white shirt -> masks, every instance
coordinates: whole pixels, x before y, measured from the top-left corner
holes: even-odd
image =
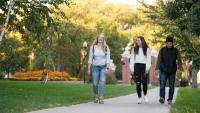
[[[134,70],[135,63],[139,63],[146,64],[146,71],[149,71],[151,64],[151,54],[149,48],[147,50],[147,56],[144,55],[143,50],[142,48],[139,48],[138,54],[135,55],[134,51],[133,49],[131,54],[130,61],[130,69],[133,74]]]
[[[108,47],[107,48],[107,53],[106,53],[101,49],[95,45],[90,47],[89,55],[89,59],[88,63],[94,65],[100,66],[105,65],[110,63],[110,51]]]

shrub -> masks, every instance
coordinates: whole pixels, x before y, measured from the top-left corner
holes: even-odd
[[[43,70],[39,70],[35,71],[31,71],[23,72],[18,72],[13,75],[11,79],[14,80],[29,80],[38,81],[42,79],[43,74]],[[61,81],[59,80],[64,81],[66,80],[71,81],[76,81],[80,80],[79,78],[71,77],[72,76],[67,73],[68,72],[61,71],[49,71],[48,74],[48,80],[57,81]]]

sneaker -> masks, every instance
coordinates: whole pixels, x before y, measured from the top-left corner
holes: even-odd
[[[159,100],[160,103],[163,104],[164,104],[165,99],[161,97]]]
[[[172,100],[169,100],[168,98],[167,103],[168,101],[168,105],[171,105],[172,104]]]
[[[139,97],[138,104],[142,104],[142,99],[140,98]]]
[[[100,97],[99,98],[99,104],[104,104],[104,97],[102,96]]]
[[[144,96],[144,102],[146,103],[150,102],[149,101],[147,96]]]
[[[98,103],[99,101],[98,96],[96,94],[94,97],[94,103]]]

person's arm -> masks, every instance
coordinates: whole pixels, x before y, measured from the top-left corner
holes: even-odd
[[[147,55],[146,68],[146,75],[149,71],[151,66],[151,55],[149,47],[147,50]]]
[[[161,62],[161,51],[160,49],[158,56],[156,66],[155,70],[159,70]]]
[[[178,69],[181,71],[183,71],[182,62],[182,60],[179,50],[177,56],[178,65]]]
[[[110,60],[110,51],[109,47],[107,47],[107,51],[105,52],[107,52],[106,59],[106,68],[109,68]]]
[[[133,48],[131,53],[130,60],[130,65],[129,63],[131,73],[134,74],[134,70],[135,58],[134,50]]]

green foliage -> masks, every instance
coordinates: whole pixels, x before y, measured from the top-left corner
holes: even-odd
[[[199,32],[200,26],[200,2],[197,0],[175,0],[174,2],[170,2],[166,4],[166,6],[164,10],[166,13],[166,17],[174,21],[175,21],[176,25],[183,31],[186,30],[193,33],[194,34],[198,36],[200,36],[200,30]]]
[[[0,54],[1,52],[0,57],[0,63],[1,71],[12,72],[20,71],[26,69],[26,68],[29,64],[29,59],[28,57],[29,53],[28,51],[19,40],[13,39],[15,38],[6,37],[0,44],[0,49],[1,47]]]
[[[64,4],[70,5],[68,4],[72,2],[68,0],[54,0],[47,3],[47,2],[35,0],[30,1],[26,0],[20,1],[21,0],[18,1],[14,1],[13,10],[9,23],[7,31],[8,33],[12,31],[18,32],[23,35],[21,35],[22,40],[20,40],[20,43],[24,43],[25,44],[25,48],[29,49],[29,51],[39,55],[40,57],[41,55],[41,62],[44,62],[43,66],[41,67],[46,68],[47,63],[48,64],[53,64],[52,61],[52,57],[50,54],[51,51],[46,50],[52,43],[54,37],[52,37],[48,36],[50,35],[49,33],[56,24],[53,19],[51,15],[54,13],[56,13],[53,9],[57,9],[59,4]],[[0,19],[1,17],[0,23],[4,25],[6,15],[8,9],[7,8],[8,4],[7,3],[8,0],[2,0],[0,4],[2,12],[4,13],[0,13]],[[51,33],[52,35],[53,33],[55,37],[55,32]],[[29,66],[24,65],[28,67]],[[5,40],[7,39],[2,39]],[[6,46],[1,46],[4,47]],[[12,53],[7,53],[10,54]]]
[[[4,73],[0,71],[0,80],[3,80],[4,78]]]
[[[199,38],[199,33],[200,21],[199,16],[200,18],[199,5],[199,1],[178,0],[170,1],[165,3],[161,0],[158,0],[156,6],[150,6],[143,4],[144,7],[143,12],[147,14],[147,18],[148,16],[153,22],[162,27],[162,30],[157,33],[163,38],[167,36],[171,36],[175,37],[176,43],[179,48],[180,48],[182,56],[183,56],[185,60],[188,60],[193,62],[193,68],[198,69],[200,69],[200,52],[199,45],[200,47]]]
[[[150,21],[146,18],[143,12],[133,12],[132,8],[128,5],[114,4],[108,4],[103,0],[74,0],[72,4],[70,0],[60,0],[49,2],[48,4],[41,1],[33,0],[32,2],[28,2],[28,0],[26,0],[22,3],[21,1],[15,1],[13,9],[14,12],[11,15],[8,28],[6,31],[7,33],[14,32],[18,32],[21,34],[20,41],[29,52],[34,54],[34,59],[30,61],[30,65],[25,68],[28,69],[42,69],[46,68],[54,70],[66,70],[72,75],[76,75],[77,67],[78,63],[80,67],[80,50],[84,41],[87,41],[90,46],[96,37],[99,33],[104,33],[107,38],[106,39],[111,51],[111,57],[116,65],[116,75],[119,80],[122,74],[121,55],[123,53],[122,49],[131,41],[132,42],[135,37],[139,35],[143,35],[150,46],[155,44],[152,42],[158,39],[154,37],[155,31],[160,31],[160,28],[156,26]],[[4,23],[7,11],[7,0],[3,0],[0,4],[2,12],[0,15],[0,23]],[[123,28],[125,24],[129,24],[127,28]]]

